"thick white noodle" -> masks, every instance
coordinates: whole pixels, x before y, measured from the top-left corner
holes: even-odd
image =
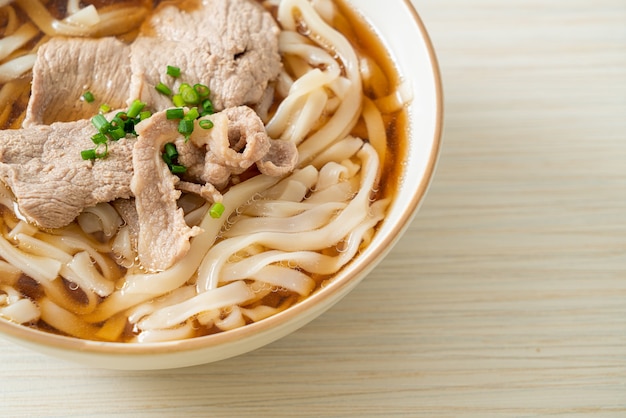
[[[193,325],[189,322],[177,327],[166,329],[156,329],[146,330],[137,335],[134,341],[138,343],[143,343],[158,342],[187,339],[192,337],[194,333]]]
[[[66,10],[68,15],[71,15],[77,13],[80,9],[80,0],[68,0],[67,3]]]
[[[10,263],[38,282],[51,281],[57,278],[62,266],[61,262],[52,258],[33,255],[25,252],[15,247],[3,237],[0,236],[0,253],[3,259]]]
[[[289,218],[257,217],[247,217],[240,219],[229,229],[222,236],[226,238],[260,232],[274,232],[293,233],[302,232],[319,228],[326,224],[337,212],[345,208],[345,204],[338,202],[329,202],[324,204],[315,206],[310,209]]]
[[[14,239],[17,243],[19,248],[33,255],[55,259],[64,264],[71,262],[73,258],[71,254],[45,241],[43,241],[25,233],[20,232],[14,235]],[[19,225],[26,225],[22,221]]]
[[[128,321],[134,324],[146,316],[158,310],[168,306],[180,303],[191,298],[196,295],[195,288],[194,286],[185,286],[175,290],[168,294],[156,299],[136,306],[128,311]]]
[[[73,336],[85,339],[93,338],[98,329],[94,326],[86,324],[76,315],[59,306],[48,298],[44,297],[38,301],[41,312],[41,319],[58,330]]]
[[[20,299],[4,305],[0,301],[0,316],[17,323],[22,324],[33,322],[39,319],[40,315],[39,309],[35,303],[29,299],[25,298],[20,298]]]
[[[241,308],[238,306],[234,306],[229,314],[224,318],[215,320],[214,325],[224,331],[238,328],[244,326],[246,323]]]
[[[36,54],[26,54],[13,59],[4,63],[0,65],[0,84],[8,82],[15,79],[19,77],[25,73],[31,70],[35,62],[36,58]]]
[[[254,293],[249,288],[243,281],[238,281],[223,286],[211,292],[205,292],[177,304],[163,308],[154,312],[138,322],[138,327],[143,330],[168,328],[179,324],[203,311],[223,308],[244,303],[254,297]]]
[[[361,80],[356,53],[345,37],[334,29],[320,17],[310,3],[305,0],[282,0],[278,10],[278,19],[284,29],[296,32],[300,23],[294,15],[294,11],[299,11],[299,15],[305,24],[312,37],[325,49],[332,55],[336,55],[339,59],[342,67],[350,84],[338,109],[323,127],[310,136],[298,147],[300,164],[309,162],[318,153],[333,143],[347,135],[356,122],[360,113],[362,97]]]
[[[378,173],[378,156],[370,145],[366,144],[356,155],[362,160],[363,168],[360,189],[344,210],[329,223],[323,227],[315,230],[302,232],[295,234],[287,232],[262,232],[234,237],[220,242],[212,247],[198,273],[197,290],[201,292],[217,288],[222,268],[231,254],[235,254],[247,247],[255,244],[284,251],[294,251],[294,242],[300,242],[299,249],[305,251],[315,251],[331,247],[340,241],[362,222],[366,219],[369,210],[370,194]]]
[[[256,201],[244,208],[242,213],[247,216],[256,216],[254,217],[263,216],[272,216],[276,218],[285,217],[291,217],[317,206],[317,205],[306,201],[302,202],[271,200],[264,200],[262,201]],[[342,202],[340,209],[344,208],[346,204]]]
[[[103,232],[106,237],[110,238],[118,231],[123,222],[123,221],[118,212],[108,203],[100,203],[95,206],[84,209],[77,219],[78,223],[85,233]]]
[[[142,6],[132,6],[115,9],[101,13],[89,6],[80,10],[72,17],[61,20],[55,19],[44,5],[38,0],[15,0],[15,2],[41,31],[50,36],[106,36],[123,34],[138,26],[144,20],[149,10]]]
[[[23,46],[32,39],[39,33],[36,27],[30,23],[26,23],[21,26],[12,34],[1,39],[0,40],[0,60],[3,60],[15,51]]]
[[[86,27],[93,27],[101,22],[101,19],[96,8],[92,5],[89,5],[81,9],[73,11],[64,19],[64,22],[74,25]]]
[[[114,282],[107,279],[97,270],[89,254],[83,251],[76,254],[69,263],[65,264],[60,272],[61,276],[74,283],[84,290],[93,292],[102,297],[110,295],[114,290],[115,286]]]

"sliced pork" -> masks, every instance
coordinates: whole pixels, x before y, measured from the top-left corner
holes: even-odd
[[[280,71],[281,63],[278,47],[279,27],[268,12],[251,0],[190,0],[174,6],[166,3],[160,5],[144,25],[138,37],[129,45],[111,37],[96,39],[70,38],[53,38],[39,48],[33,71],[32,91],[23,127],[62,121],[74,121],[90,117],[97,112],[100,104],[106,103],[112,108],[122,108],[138,98],[147,103],[151,109],[158,111],[172,106],[171,97],[158,93],[154,87],[161,81],[176,91],[181,82],[205,84],[210,87],[213,106],[217,110],[244,104],[254,105],[261,101]],[[183,73],[177,80],[166,74],[167,65],[180,67]],[[92,104],[80,99],[85,91],[91,91],[96,99]]]
[[[54,122],[66,122],[87,119],[97,113],[101,104],[106,103],[113,109],[126,107],[130,78],[130,46],[112,37],[99,39],[67,38],[52,38],[39,48],[33,71],[31,94],[23,126],[27,127],[39,124],[50,124]],[[86,91],[92,92],[96,100],[91,103],[80,99]]]
[[[185,223],[183,210],[176,205],[181,192],[174,187],[180,179],[171,173],[162,158],[163,147],[166,143],[174,141],[179,135],[175,121],[168,120],[164,112],[160,112],[138,125],[136,129],[139,135],[133,151],[133,166],[134,170],[131,183],[131,189],[135,197],[135,204],[139,220],[138,253],[142,266],[152,271],[157,271],[166,269],[185,255],[190,246],[189,239],[202,231],[196,227],[190,227]]]
[[[281,63],[278,47],[279,28],[271,15],[255,2],[247,0],[195,0],[176,6],[163,4],[150,18],[133,44],[131,54],[132,78],[130,96],[152,104],[158,111],[172,105],[170,99],[156,92],[155,87],[159,82],[174,86],[175,91],[181,82],[206,84],[211,90],[211,99],[216,110],[245,104],[252,105],[261,101],[270,81],[276,79],[281,69]],[[165,74],[167,65],[177,66],[182,69],[181,77],[175,80]]]
[[[90,138],[96,131],[88,119],[82,121],[43,125],[17,130],[0,130],[0,178],[11,190],[16,198],[20,214],[33,223],[43,228],[56,228],[64,226],[72,222],[84,208],[119,198],[127,198],[131,196],[129,175],[132,171],[132,150],[135,140],[122,139],[109,145],[109,156],[92,162],[81,159],[81,151],[95,146]]]

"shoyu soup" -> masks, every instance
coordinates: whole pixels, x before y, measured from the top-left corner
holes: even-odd
[[[84,339],[136,343],[185,339],[239,328],[286,310],[319,290],[368,245],[383,220],[400,175],[404,143],[406,94],[381,44],[353,10],[338,2],[297,0],[253,2],[246,0],[211,0],[156,4],[149,2],[97,2],[81,8],[77,2],[51,2],[47,5],[23,0],[0,9],[5,18],[0,79],[0,177],[4,185],[0,194],[0,317],[29,327]]]

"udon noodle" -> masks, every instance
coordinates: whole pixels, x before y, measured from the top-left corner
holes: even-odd
[[[4,207],[0,221],[0,317],[42,330],[87,339],[136,343],[182,339],[225,331],[261,320],[289,308],[321,288],[370,243],[387,210],[400,169],[404,106],[408,100],[381,47],[368,28],[344,5],[328,0],[279,0],[261,2],[275,17],[282,28],[279,43],[284,68],[277,82],[274,102],[262,116],[270,137],[292,141],[298,145],[299,161],[295,171],[282,179],[258,175],[231,186],[222,196],[226,211],[219,220],[207,215],[207,206],[189,194],[179,199],[189,225],[199,225],[204,232],[191,240],[191,247],[184,259],[165,271],[146,273],[137,262],[129,237],[130,233],[114,204],[101,204],[85,210],[70,227],[43,231],[20,219],[10,192],[0,187],[0,204]],[[153,7],[152,1],[106,4],[102,2],[87,6],[71,0],[61,6],[36,0],[16,0],[1,8],[3,37],[0,41],[0,128],[19,128],[29,94],[29,73],[38,47],[54,35],[91,36],[118,35],[128,40]]]

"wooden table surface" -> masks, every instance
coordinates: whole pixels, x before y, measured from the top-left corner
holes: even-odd
[[[419,214],[397,246],[354,292],[317,320],[280,341],[243,356],[199,367],[155,372],[125,372],[91,369],[38,355],[0,339],[0,414],[9,417],[113,416],[316,417],[320,416],[515,417],[557,416],[578,417],[626,417],[626,0],[418,0],[414,1],[435,42],[444,81],[446,118],[443,148],[435,179]]]

